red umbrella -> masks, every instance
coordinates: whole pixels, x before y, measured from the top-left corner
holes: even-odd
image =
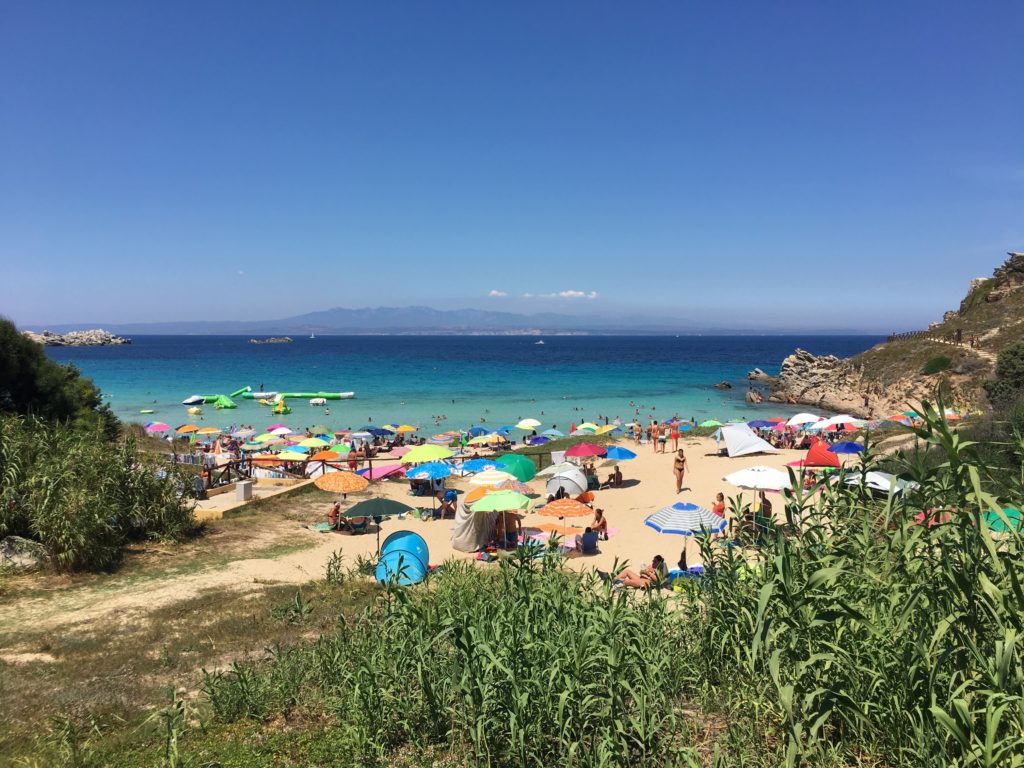
[[[584,442],[572,446],[565,451],[565,456],[574,457],[583,457],[602,456],[606,454],[606,449],[602,446]]]
[[[939,525],[947,523],[952,519],[952,513],[956,510],[940,510],[936,508],[931,508],[915,516],[914,522],[920,525],[925,525],[929,528]]]

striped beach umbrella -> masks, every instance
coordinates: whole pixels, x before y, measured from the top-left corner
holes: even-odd
[[[645,519],[645,524],[659,532],[679,535],[690,536],[704,532],[718,534],[723,532],[727,526],[727,521],[709,510],[690,503],[678,502],[672,505],[662,508]]]

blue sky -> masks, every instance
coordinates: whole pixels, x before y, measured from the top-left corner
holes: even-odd
[[[5,2],[0,30],[0,312],[24,324],[276,317],[334,306],[421,305],[598,314],[635,313],[770,328],[893,330],[918,327],[958,303],[970,278],[989,274],[1008,250],[1024,250],[1024,71],[1019,58],[1024,12],[1021,2],[804,3],[400,2],[59,3]]]

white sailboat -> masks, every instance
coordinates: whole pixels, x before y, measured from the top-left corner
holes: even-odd
[[[315,333],[313,333],[311,332],[309,339],[315,339]]]

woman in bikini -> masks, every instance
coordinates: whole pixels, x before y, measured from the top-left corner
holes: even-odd
[[[678,449],[673,465],[676,480],[677,494],[681,492],[683,485],[685,471],[687,467],[687,462],[683,449]]]

